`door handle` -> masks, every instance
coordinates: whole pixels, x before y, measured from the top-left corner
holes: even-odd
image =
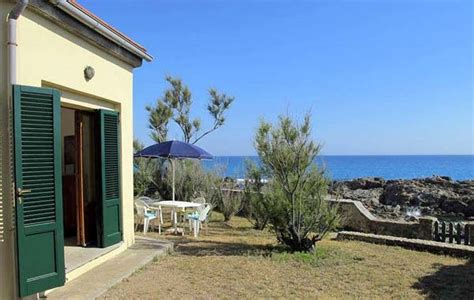
[[[27,193],[31,193],[32,191],[31,189],[27,189],[17,188],[17,197],[20,197]]]

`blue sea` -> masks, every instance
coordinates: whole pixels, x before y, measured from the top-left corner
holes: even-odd
[[[403,155],[401,156],[322,156],[317,158],[316,163],[325,168],[330,177],[335,180],[346,180],[361,177],[382,177],[386,179],[407,179],[423,177],[429,177],[434,175],[447,176],[457,180],[474,179],[474,155]],[[259,158],[255,156],[219,156],[210,161],[203,162],[205,168],[209,169],[217,167],[222,169],[225,176],[236,178],[245,178],[245,160],[252,160],[259,164]]]

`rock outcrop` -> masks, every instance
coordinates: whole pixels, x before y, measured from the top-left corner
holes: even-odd
[[[366,207],[375,214],[383,217],[395,219],[411,219],[420,215],[442,217],[440,218],[474,219],[474,180],[457,181],[445,176],[432,176],[434,177],[416,179],[402,180],[386,180],[377,177],[361,178],[348,181],[335,181],[331,186],[330,193],[342,198],[356,200],[363,202]]]

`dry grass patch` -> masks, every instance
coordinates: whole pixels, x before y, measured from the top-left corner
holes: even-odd
[[[207,235],[203,233],[197,240],[188,235],[184,237],[169,235],[160,236],[176,243],[175,252],[171,255],[158,259],[108,291],[103,297],[109,299],[203,298],[221,298],[225,299],[246,298],[331,298],[335,297],[408,298],[437,297],[446,298],[474,298],[474,264],[468,260],[408,250],[397,247],[378,245],[352,241],[338,241],[327,239],[317,244],[317,250],[315,254],[283,252],[269,232],[255,231],[245,219],[236,217],[228,223],[224,223],[218,214],[214,214]],[[158,237],[154,232],[147,235]]]

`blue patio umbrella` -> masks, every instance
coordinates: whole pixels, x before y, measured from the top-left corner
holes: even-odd
[[[189,143],[178,141],[166,141],[166,142],[155,144],[145,148],[134,155],[134,157],[155,158],[167,158],[171,160],[173,177],[172,180],[172,200],[175,201],[175,168],[174,161],[177,159],[212,159],[213,157],[210,153],[195,145]]]

